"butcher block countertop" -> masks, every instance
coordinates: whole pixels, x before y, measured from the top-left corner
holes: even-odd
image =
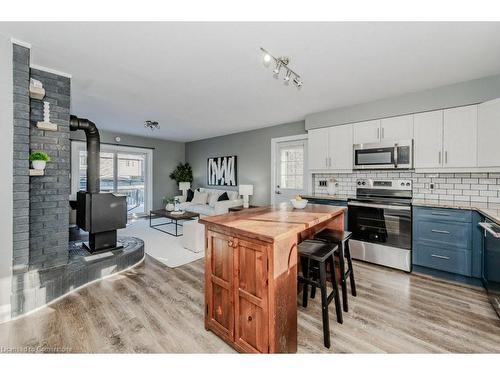
[[[200,219],[199,222],[208,226],[219,226],[248,237],[257,237],[263,241],[272,243],[292,235],[296,235],[309,228],[342,214],[347,208],[333,206],[309,204],[303,209],[294,209],[289,203],[283,203],[278,205],[248,209],[221,215],[214,216],[210,216]]]

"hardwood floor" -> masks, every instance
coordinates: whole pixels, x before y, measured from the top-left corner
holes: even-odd
[[[145,262],[134,269],[86,287],[43,309],[23,318],[0,325],[0,348],[37,348],[41,351],[59,351],[102,353],[118,352],[217,353],[234,352],[231,348],[212,333],[205,331],[203,324],[203,260],[171,270],[147,255]],[[333,305],[330,310],[332,346],[329,350],[323,347],[320,304],[318,296],[306,309],[299,307],[298,322],[299,353],[387,353],[500,352],[500,320],[491,307],[483,290],[445,282],[426,276],[405,273],[356,261],[355,266],[358,296],[349,298],[350,311],[344,314],[344,325],[336,323]]]

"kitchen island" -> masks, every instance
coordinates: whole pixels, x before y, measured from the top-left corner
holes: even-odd
[[[321,205],[309,205],[303,210],[295,209],[286,203],[276,206],[248,209],[223,215],[206,217],[199,220],[206,228],[205,279],[205,328],[213,332],[238,351],[250,353],[295,353],[297,349],[297,244],[325,228],[343,230],[345,208]]]

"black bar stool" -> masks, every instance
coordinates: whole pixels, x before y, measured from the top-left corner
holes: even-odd
[[[343,231],[328,229],[324,229],[315,235],[315,239],[318,240],[333,244],[338,245],[338,249],[335,251],[335,255],[339,257],[339,262],[341,278],[341,283],[343,306],[345,312],[348,312],[347,280],[349,277],[351,288],[351,292],[353,296],[357,295],[351,256],[349,246],[349,240],[353,234],[348,231]],[[347,259],[348,269],[345,269],[345,259]],[[311,293],[314,299],[314,287]]]
[[[310,284],[314,288],[319,287],[321,292],[322,314],[324,342],[325,347],[330,348],[330,336],[328,307],[331,301],[335,300],[336,313],[338,322],[343,323],[342,313],[337,282],[335,272],[334,252],[339,246],[315,240],[306,240],[298,245],[298,251],[300,258],[302,274],[298,278],[298,282],[303,284],[303,307],[307,307],[308,297],[308,287]],[[329,263],[330,267],[333,290],[328,296],[327,291],[327,286],[326,263]]]

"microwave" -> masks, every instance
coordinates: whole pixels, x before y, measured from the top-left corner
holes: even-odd
[[[353,161],[353,169],[357,170],[378,169],[413,169],[413,140],[408,141],[404,141],[377,143],[355,144],[353,147],[354,154]]]

